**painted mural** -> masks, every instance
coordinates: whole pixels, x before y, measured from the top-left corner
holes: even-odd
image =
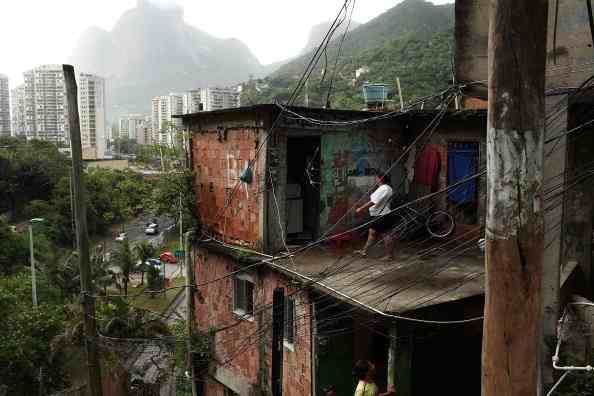
[[[320,209],[320,231],[324,233],[331,229],[333,233],[342,231],[365,219],[357,217],[352,209],[353,205],[364,203],[370,188],[375,184],[375,175],[386,171],[394,160],[399,149],[393,138],[387,133],[361,131],[361,132],[346,132],[324,133],[321,138],[321,174]],[[338,222],[335,228],[331,227]]]

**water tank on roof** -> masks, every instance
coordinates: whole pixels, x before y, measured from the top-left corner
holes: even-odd
[[[364,84],[363,87],[363,93],[364,99],[366,104],[382,104],[386,101],[388,97],[388,93],[389,89],[387,84]]]

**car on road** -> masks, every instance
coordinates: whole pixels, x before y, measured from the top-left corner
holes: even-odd
[[[122,233],[118,234],[118,235],[115,239],[116,241],[121,242],[127,239],[127,233],[123,232],[125,233]]]
[[[158,226],[154,223],[150,223],[145,230],[145,234],[148,235],[154,235],[158,234]]]
[[[159,256],[159,259],[163,262],[172,264],[176,264],[177,263],[177,259],[174,254],[168,251],[164,252]]]
[[[153,267],[161,271],[162,265],[163,264],[160,260],[155,258],[153,258],[145,260],[144,264],[145,268],[143,270],[142,268],[140,259],[136,264],[135,267],[135,272],[145,271],[147,266],[148,267]]]
[[[153,258],[145,261],[145,265],[149,266],[158,267],[160,268],[162,264],[160,260]]]

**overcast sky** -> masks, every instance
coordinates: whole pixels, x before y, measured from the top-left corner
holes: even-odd
[[[2,16],[0,24],[0,73],[9,75],[11,88],[22,81],[22,72],[41,64],[66,62],[77,39],[86,28],[96,26],[110,30],[124,11],[136,6],[136,0],[1,0],[0,11]],[[151,0],[164,6],[176,4],[184,8],[185,22],[218,37],[225,38],[234,37],[244,41],[263,64],[285,59],[298,53],[305,44],[309,30],[313,25],[334,18],[343,0]],[[353,20],[364,23],[397,4],[401,0],[357,0]],[[437,4],[450,3],[454,0],[430,0]]]

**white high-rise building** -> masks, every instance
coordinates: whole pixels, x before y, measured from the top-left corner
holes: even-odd
[[[104,158],[106,147],[106,133],[107,129],[106,116],[105,89],[105,80],[101,77],[95,75],[84,73],[79,73],[77,82],[78,88],[78,103],[83,153],[87,153],[86,158],[95,158],[99,159]]]
[[[24,123],[25,129],[23,133],[29,138],[35,138],[52,141],[61,146],[69,146],[69,132],[67,112],[67,101],[65,93],[64,78],[62,65],[44,65],[23,73],[24,79]]]
[[[68,110],[62,65],[43,65],[23,73],[25,83],[12,91],[12,105],[14,134],[23,135],[30,139],[34,138],[51,141],[63,147],[70,147],[70,140],[68,118]],[[78,96],[78,104],[83,152],[84,158],[103,158],[106,144],[106,128],[105,81],[102,77],[80,72],[77,76]]]
[[[14,136],[20,136],[26,134],[25,112],[25,85],[21,84],[11,90],[11,101],[12,123],[12,132]]]
[[[151,116],[145,116],[141,124],[137,127],[136,132],[136,142],[140,145],[148,145],[152,144],[152,137]]]
[[[0,74],[0,136],[11,136],[11,122],[10,111],[9,88],[9,81],[7,76]]]
[[[183,114],[189,114],[198,112],[203,110],[201,104],[201,89],[198,89],[185,92],[182,97],[183,101]]]
[[[240,107],[240,92],[237,87],[225,88],[211,87],[209,88],[202,88],[200,91],[200,98],[204,111],[211,111],[230,108]]]
[[[164,96],[159,96],[152,99],[152,112],[151,116],[152,132],[152,138],[153,142],[163,144],[174,144],[174,131],[182,129],[182,119],[172,118],[173,115],[178,115],[183,114],[183,95],[172,93]]]
[[[137,139],[138,130],[144,126],[145,122],[145,116],[140,114],[128,114],[119,118],[119,138],[125,138],[134,140]]]

